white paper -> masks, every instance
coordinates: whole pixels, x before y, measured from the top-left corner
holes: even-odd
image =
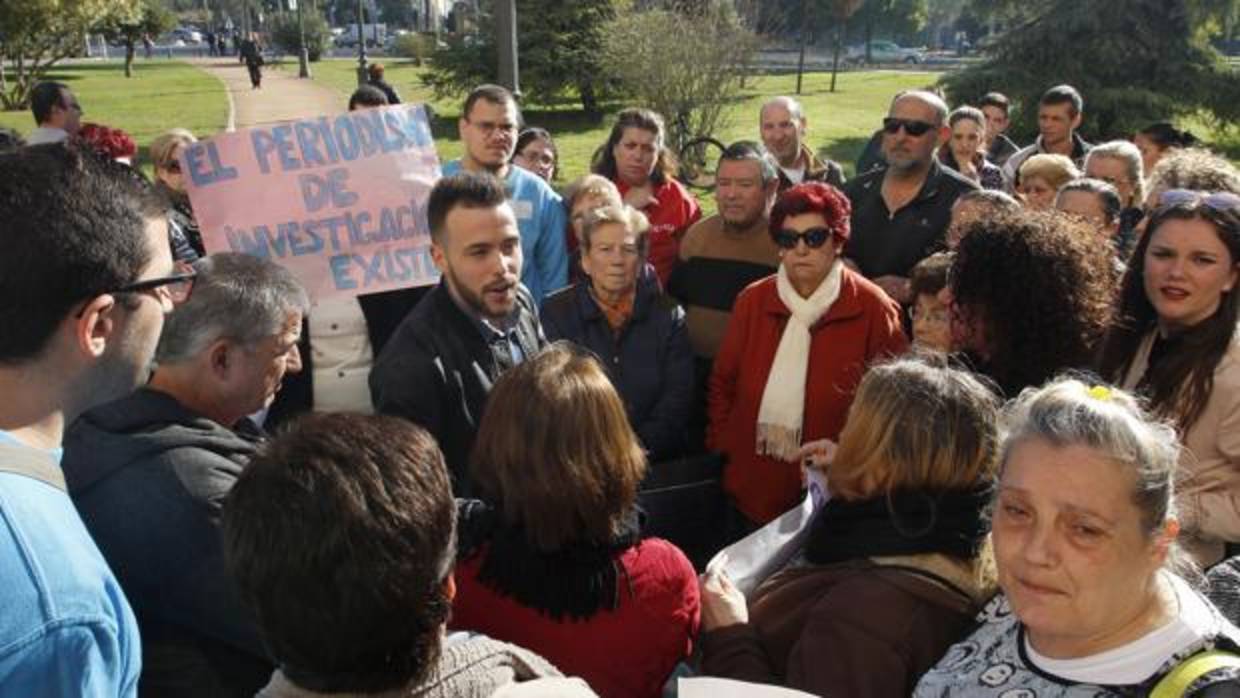
[[[678,698],[815,698],[812,694],[783,687],[717,678],[700,677],[698,678],[682,678],[678,680],[677,689]]]
[[[813,520],[829,498],[826,480],[821,470],[807,469],[808,492],[801,503],[746,537],[722,550],[706,566],[707,576],[717,570],[725,572],[732,583],[748,598],[765,579],[784,567],[787,563],[803,546]]]

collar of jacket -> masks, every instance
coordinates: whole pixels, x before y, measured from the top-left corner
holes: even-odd
[[[862,315],[864,310],[858,289],[855,272],[845,266],[841,271],[841,283],[839,295],[824,316],[815,324],[814,329],[829,323],[847,320]],[[779,297],[778,291],[775,283],[770,283],[770,293],[764,296],[762,308],[763,312],[771,315],[785,318],[791,316],[791,312]]]
[[[654,278],[645,274],[643,270],[639,270],[633,307],[632,322],[638,322],[644,320],[648,315],[659,293],[657,283]],[[582,318],[587,322],[606,322],[604,315],[590,292],[591,281],[586,277],[576,284],[574,294],[577,305]]]
[[[817,157],[807,144],[802,141],[800,154],[805,163],[805,171],[803,181],[810,181],[811,179],[819,176],[828,169],[828,165]]]
[[[489,343],[482,333],[478,319],[466,313],[452,296],[445,277],[441,279],[439,284],[430,294],[439,315],[452,324],[450,330],[466,341],[468,346],[473,346],[479,354],[489,354]],[[532,357],[538,352],[537,325],[533,324],[534,337],[530,337],[531,320],[535,317],[532,298],[523,285],[518,285],[514,323],[517,339],[525,356]]]
[[[1080,163],[1092,146],[1081,137],[1078,132],[1074,130],[1071,135],[1073,146],[1070,157],[1075,162]],[[1037,154],[1044,154],[1047,152],[1043,145],[1043,138],[1040,134],[1035,141],[1035,150]]]

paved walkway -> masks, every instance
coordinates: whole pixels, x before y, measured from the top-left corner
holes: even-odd
[[[262,88],[252,89],[246,68],[234,59],[199,59],[191,62],[204,71],[217,77],[225,84],[231,103],[230,127],[240,128],[269,123],[343,112],[347,106],[347,99],[333,89],[310,80],[298,78],[296,62],[285,64],[281,70],[266,66],[263,70]]]

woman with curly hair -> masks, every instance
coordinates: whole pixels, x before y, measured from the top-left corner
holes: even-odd
[[[908,344],[901,327],[899,306],[877,286],[842,264],[841,251],[850,234],[850,202],[838,189],[823,183],[804,183],[788,190],[774,203],[768,230],[781,252],[778,272],[749,286],[738,296],[709,380],[707,447],[728,456],[723,485],[740,515],[732,521],[730,535],[742,534],[774,518],[796,503],[802,489],[800,453],[806,440],[838,439],[857,386],[868,365],[876,359],[903,352]]]
[[[1024,387],[1040,385],[1064,369],[1089,367],[1099,342],[1109,324],[1115,284],[1108,248],[1094,243],[1094,237],[1082,224],[1052,212],[1025,211],[971,223],[961,240],[949,278],[954,341],[975,361],[979,371],[989,376],[1007,397],[1015,397]]]
[[[1240,308],[1234,288],[1240,275],[1240,196],[1232,193],[1205,194],[1184,190],[1163,191],[1159,204],[1131,257],[1122,288],[1119,316],[1106,338],[1098,364],[1101,375],[1146,395],[1155,413],[1176,423],[1183,446],[1176,490],[1183,543],[1201,565],[1209,565],[1221,559],[1226,541],[1240,541],[1240,337],[1236,331]]]

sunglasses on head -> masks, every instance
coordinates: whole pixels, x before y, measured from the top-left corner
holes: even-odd
[[[1200,203],[1205,207],[1220,212],[1231,212],[1240,210],[1240,195],[1229,192],[1205,192],[1183,189],[1171,189],[1161,193],[1158,200],[1158,208],[1164,208],[1179,205],[1190,205]]]
[[[887,117],[883,119],[883,128],[884,132],[891,135],[895,135],[902,127],[908,135],[916,137],[921,136],[930,131],[935,126],[929,122],[913,119],[906,119],[894,117]]]
[[[790,250],[796,248],[800,241],[804,241],[808,248],[815,249],[822,247],[832,235],[831,230],[825,227],[817,227],[801,232],[789,229],[780,230],[775,236],[775,242],[781,248]]]

